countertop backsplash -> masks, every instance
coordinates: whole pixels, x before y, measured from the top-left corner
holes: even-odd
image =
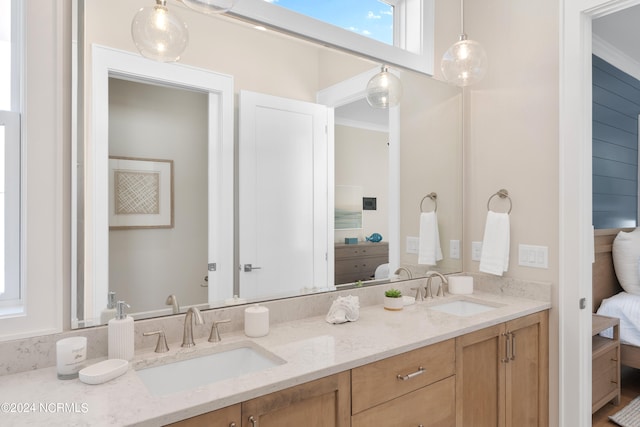
[[[88,346],[87,359],[107,357],[107,326],[99,326],[90,328],[68,331],[57,334],[0,342],[0,376],[53,366],[56,365],[55,342],[63,338],[77,336],[86,336]],[[424,277],[407,281],[393,282],[384,285],[348,289],[335,292],[321,293],[265,302],[260,304],[270,309],[270,325],[326,314],[334,300],[339,296],[354,295],[359,297],[361,307],[382,304],[384,294],[383,290],[394,288],[400,289],[404,295],[416,295],[412,288],[425,281]],[[551,283],[533,282],[478,273],[466,274],[474,277],[474,289],[486,292],[533,299],[547,302],[551,301]],[[136,352],[155,348],[156,336],[144,337],[142,333],[158,330],[164,330],[170,348],[181,345],[185,314],[135,321],[135,344]],[[224,339],[225,332],[242,330],[244,326],[244,309],[248,306],[240,305],[208,310],[202,312],[205,323],[201,325],[194,325],[193,332],[195,341],[206,340],[209,335],[213,320],[231,319],[231,323],[220,324],[220,333]]]

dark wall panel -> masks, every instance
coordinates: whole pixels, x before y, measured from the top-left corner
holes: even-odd
[[[596,229],[626,227],[637,227],[638,185],[638,114],[640,114],[640,81],[614,67],[597,56],[593,56],[593,221]]]

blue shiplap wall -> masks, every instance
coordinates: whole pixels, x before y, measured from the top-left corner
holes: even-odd
[[[640,81],[621,71],[597,56],[593,56],[592,80],[593,86],[593,222],[596,229],[625,227],[635,227],[637,223],[638,187],[638,114],[640,114]]]

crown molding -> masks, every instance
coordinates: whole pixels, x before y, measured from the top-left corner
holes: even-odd
[[[640,80],[640,62],[634,59],[611,44],[607,42],[593,33],[592,40],[592,53],[624,72],[639,80]]]

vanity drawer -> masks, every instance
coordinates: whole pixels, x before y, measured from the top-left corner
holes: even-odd
[[[364,410],[406,394],[453,375],[455,371],[455,340],[448,340],[363,366],[352,370],[352,414],[356,414]],[[398,378],[399,374],[406,379]]]
[[[454,427],[456,423],[455,406],[455,376],[445,379],[369,409],[353,416],[351,420],[351,427],[386,426],[413,426],[436,427]]]

